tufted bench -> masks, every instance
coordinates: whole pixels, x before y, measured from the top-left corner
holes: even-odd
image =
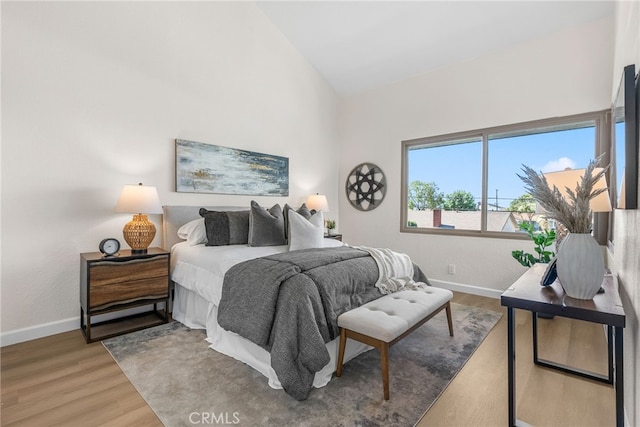
[[[338,317],[338,325],[341,330],[336,376],[341,377],[345,347],[347,338],[351,338],[371,346],[378,348],[381,354],[381,364],[383,381],[384,399],[389,400],[388,359],[389,348],[444,309],[446,312],[450,336],[453,336],[453,329],[450,302],[453,296],[452,292],[448,290],[429,286],[423,290],[407,290],[388,294],[354,309],[344,313]]]

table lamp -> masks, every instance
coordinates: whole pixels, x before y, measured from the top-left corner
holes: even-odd
[[[311,211],[311,210],[327,212],[329,211],[328,202],[326,196],[317,193],[314,195],[309,195],[307,199],[306,204],[307,208]]]
[[[132,220],[123,227],[123,237],[132,249],[132,254],[143,254],[147,253],[147,249],[155,237],[156,229],[153,223],[149,221],[146,214],[162,214],[162,209],[156,188],[151,186],[144,186],[141,182],[137,185],[125,185],[120,195],[115,208],[115,212],[124,213],[130,213],[134,214]]]

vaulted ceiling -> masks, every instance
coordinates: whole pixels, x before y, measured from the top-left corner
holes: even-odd
[[[351,94],[425,73],[436,68],[467,60],[574,26],[584,24],[613,14],[614,5],[613,1],[510,1],[258,1],[257,5],[340,94]]]

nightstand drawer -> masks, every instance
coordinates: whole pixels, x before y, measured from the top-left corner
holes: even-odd
[[[103,309],[113,305],[126,303],[138,300],[147,299],[160,299],[168,297],[168,275],[139,280],[114,283],[92,284],[90,289],[91,295],[90,306],[90,310]]]
[[[158,256],[153,258],[135,259],[123,262],[119,261],[101,261],[92,263],[90,267],[89,276],[90,287],[121,283],[125,277],[127,282],[156,277],[167,277],[169,258],[166,256]]]

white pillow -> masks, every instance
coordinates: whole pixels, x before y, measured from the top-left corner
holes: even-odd
[[[308,220],[303,216],[291,209],[288,214],[289,235],[289,250],[295,250],[311,248],[319,248],[323,247],[324,239],[324,221],[322,211],[316,213]]]
[[[207,243],[206,229],[205,227],[204,218],[200,218],[191,221],[185,224],[178,229],[177,234],[179,238],[187,240],[190,246],[194,246],[199,244],[203,244]]]

